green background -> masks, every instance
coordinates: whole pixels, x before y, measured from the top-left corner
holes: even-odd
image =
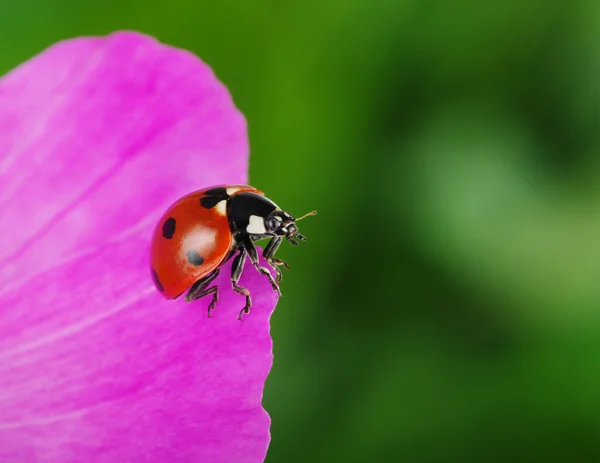
[[[59,39],[131,28],[152,34],[162,41],[194,51],[215,69],[250,122],[251,181],[296,215],[318,208],[319,215],[301,223],[309,241],[297,249],[284,245],[281,254],[293,267],[283,280],[284,295],[272,319],[276,361],[266,386],[264,402],[274,421],[268,463],[363,462],[600,461],[600,2],[588,1],[335,0],[271,1],[135,0],[127,1],[24,0],[3,3],[0,14],[0,71],[6,71]]]

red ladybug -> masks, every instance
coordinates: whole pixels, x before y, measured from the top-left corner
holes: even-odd
[[[208,295],[213,295],[208,308],[208,317],[218,300],[218,287],[210,285],[218,275],[223,264],[236,254],[232,267],[231,280],[233,291],[246,297],[246,302],[238,317],[241,321],[243,313],[249,314],[252,303],[249,290],[238,284],[247,256],[258,271],[268,278],[273,289],[281,295],[278,284],[282,275],[279,266],[290,269],[284,261],[273,256],[284,238],[295,246],[299,245],[294,239],[307,240],[299,233],[295,222],[317,212],[313,211],[295,220],[288,212],[282,210],[261,191],[249,185],[223,185],[195,191],[183,197],[170,206],[160,219],[153,233],[150,258],[151,272],[155,287],[168,299],[175,299],[189,289],[185,297],[187,303]],[[260,266],[258,254],[254,242],[266,238],[271,238],[263,251],[263,256],[276,273],[275,281],[267,268]]]

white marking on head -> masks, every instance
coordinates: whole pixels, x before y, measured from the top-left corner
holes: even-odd
[[[282,227],[281,230],[282,231],[285,233],[287,233],[287,228],[286,227]]]
[[[241,188],[237,187],[227,187],[226,190],[227,194],[231,196],[232,195],[237,192],[240,191]]]
[[[226,209],[227,203],[227,201],[226,200],[222,200],[216,204],[215,209],[220,215],[225,216],[227,213]]]
[[[251,234],[266,234],[266,229],[264,224],[264,220],[261,216],[251,215],[249,219],[249,223],[247,227],[246,231]]]
[[[280,222],[284,221],[283,220],[280,216],[275,216],[275,219]]]

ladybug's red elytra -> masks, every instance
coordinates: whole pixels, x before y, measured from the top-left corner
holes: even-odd
[[[223,264],[235,255],[231,273],[232,290],[246,298],[246,302],[238,317],[241,321],[243,313],[249,314],[252,304],[251,296],[248,289],[238,284],[247,257],[259,273],[267,277],[273,289],[281,295],[279,285],[282,275],[280,265],[289,270],[288,264],[274,255],[284,238],[295,246],[299,245],[296,239],[306,241],[305,237],[299,233],[296,222],[317,212],[313,211],[297,219],[287,212],[282,210],[261,191],[249,185],[221,185],[193,192],[183,197],[170,206],[160,219],[153,232],[150,256],[151,274],[156,288],[168,299],[176,299],[187,290],[185,301],[190,302],[211,294],[212,300],[208,308],[208,317],[218,301],[218,286],[209,286],[218,275]],[[254,242],[267,238],[271,238],[263,251],[263,256],[276,273],[275,280],[268,269],[260,265],[258,254]]]

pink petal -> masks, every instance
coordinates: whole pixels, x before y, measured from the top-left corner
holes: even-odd
[[[230,290],[227,265],[219,278],[220,300],[212,319],[206,319],[207,299],[192,303],[164,300],[153,287],[148,268],[149,238],[156,221],[168,204],[192,190],[221,183],[247,182],[248,144],[244,118],[236,109],[227,90],[214,76],[210,68],[189,53],[166,46],[138,33],[118,33],[105,38],[76,39],[57,44],[0,80],[0,229],[3,235],[0,245],[0,462],[263,462],[269,440],[269,418],[261,405],[262,389],[273,360],[268,322],[277,300],[266,279],[247,266],[241,282],[253,292],[253,311],[242,324],[236,318],[244,299]]]

